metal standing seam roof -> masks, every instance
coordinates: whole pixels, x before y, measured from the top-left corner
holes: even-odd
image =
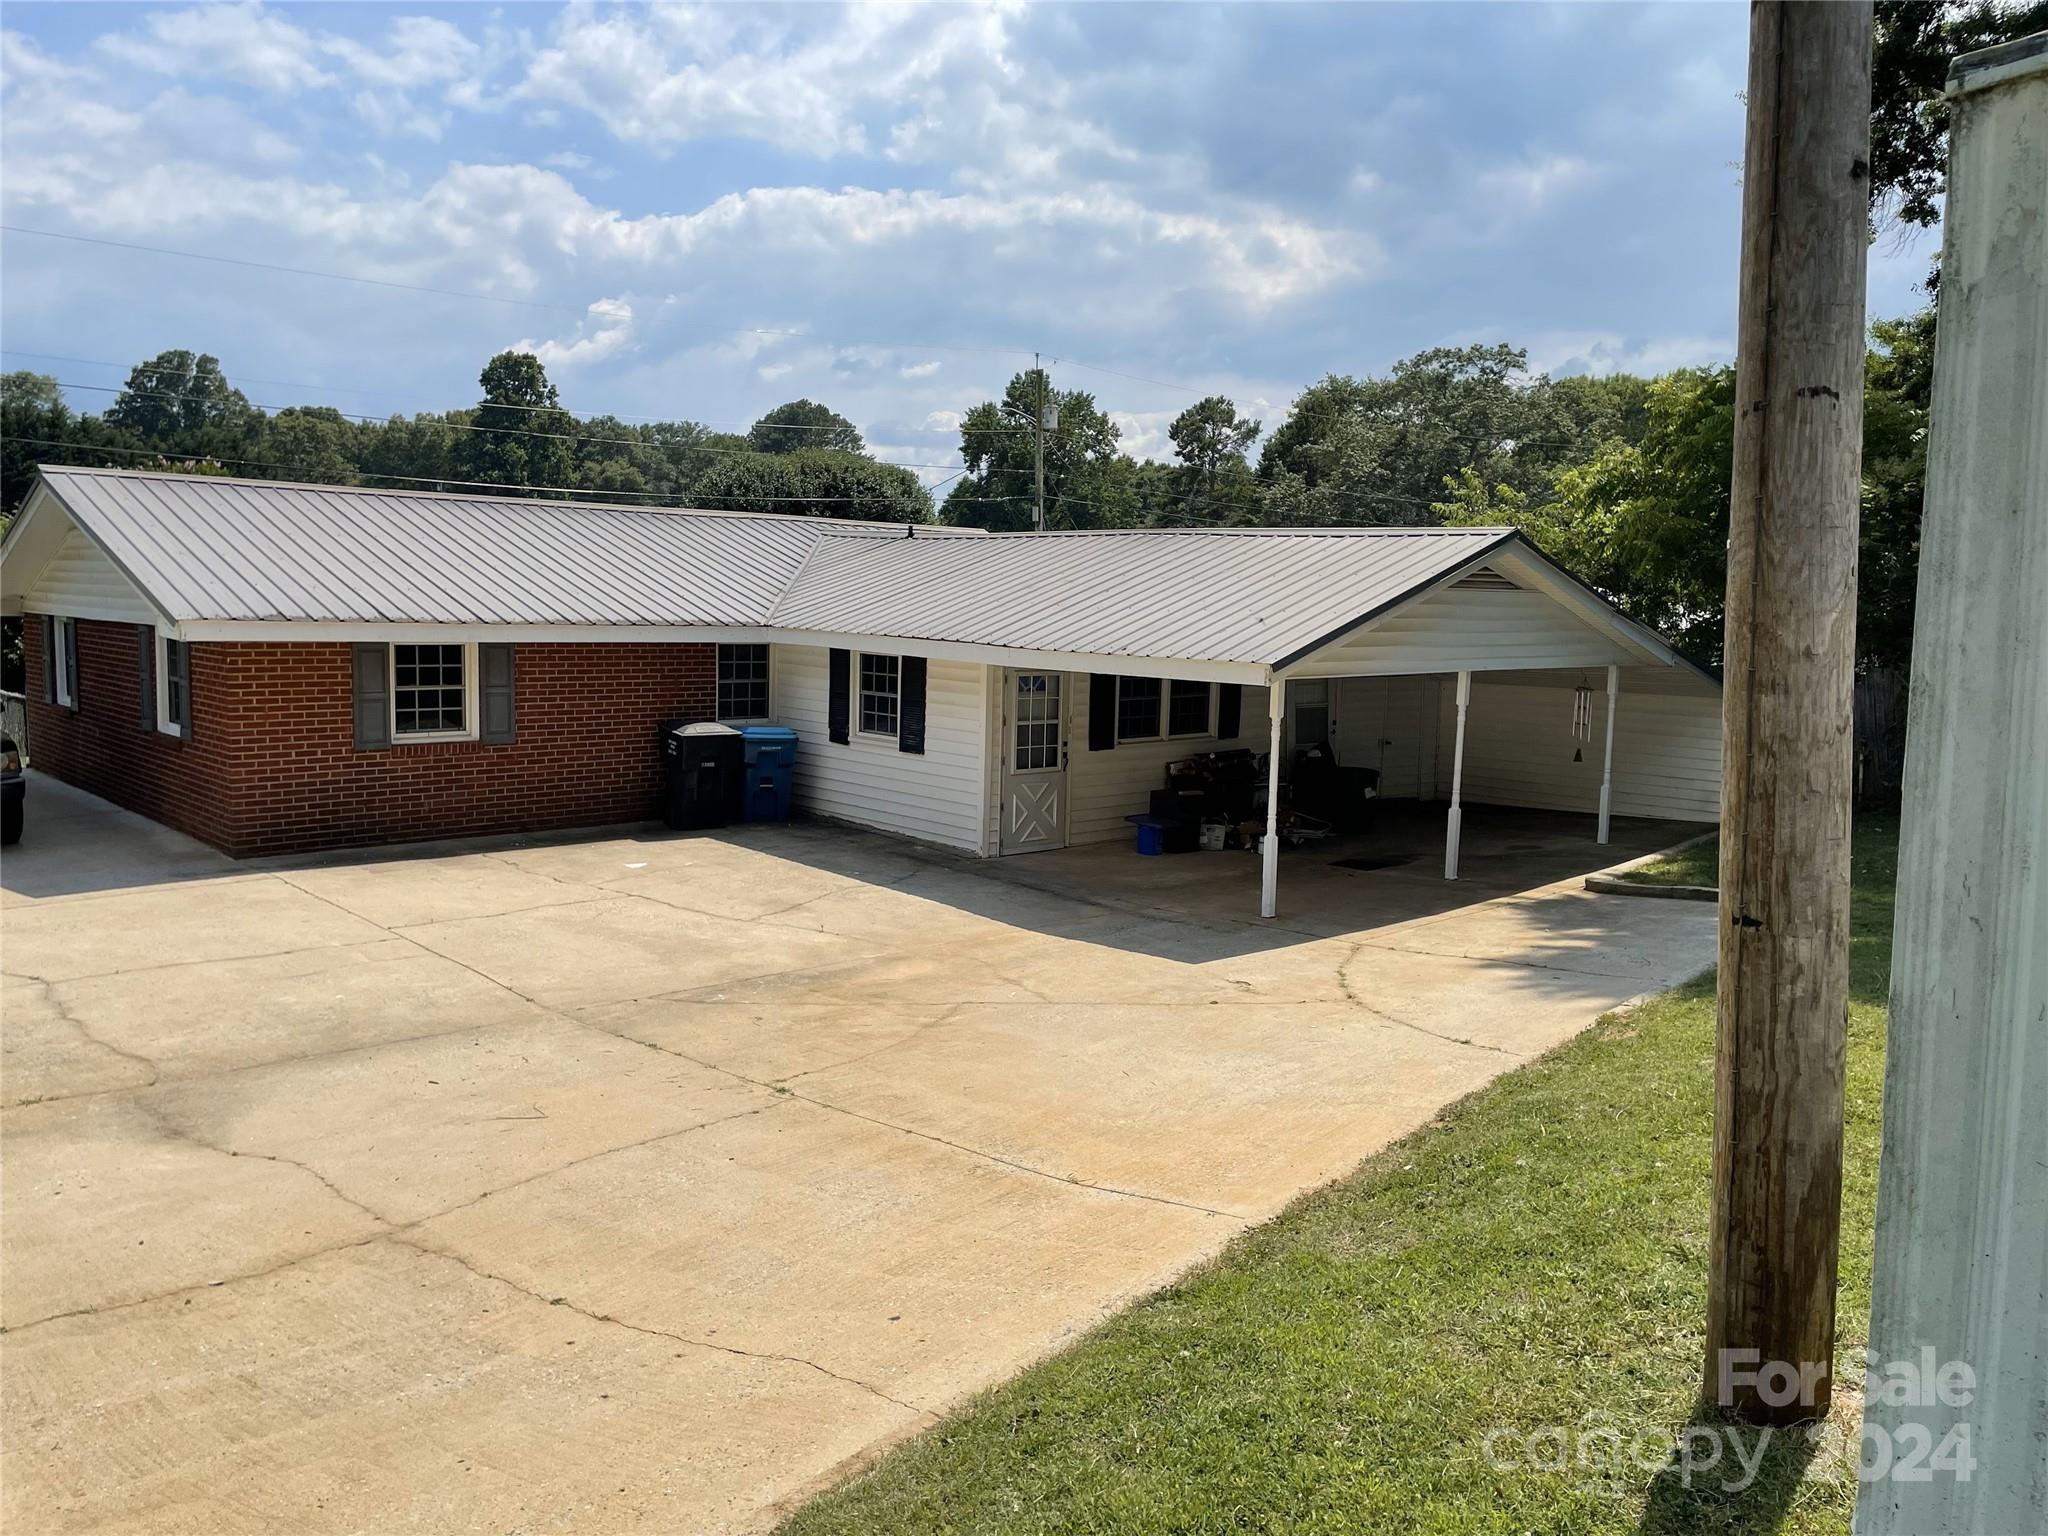
[[[649,625],[758,623],[813,544],[828,530],[848,540],[901,539],[903,527],[788,516],[623,507],[603,504],[267,482],[167,473],[45,467],[43,482],[165,615],[180,620]]]
[[[45,467],[47,489],[165,616],[177,622],[236,621],[749,627],[1122,657],[1275,665],[1302,654],[1520,538],[1508,529],[1263,529],[1005,534],[776,515],[620,507],[589,503],[280,483],[150,472]]]
[[[1246,530],[1016,534],[971,541],[821,539],[770,614],[775,627],[1104,655],[1275,664],[1446,576],[1517,537],[1503,529]]]

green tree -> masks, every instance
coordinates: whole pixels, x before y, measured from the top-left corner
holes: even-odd
[[[878,521],[931,522],[932,499],[911,471],[898,466],[882,464],[864,455],[835,449],[804,449],[783,453],[740,453],[721,457],[696,482],[689,497],[693,505],[708,508]]]
[[[1244,486],[1250,477],[1246,455],[1261,431],[1261,422],[1240,415],[1234,403],[1222,395],[1208,396],[1179,414],[1169,427],[1169,437],[1186,472],[1186,488],[1191,496],[1212,502],[1223,485]]]
[[[174,444],[182,448],[193,447],[202,436],[226,433],[230,448],[241,447],[238,437],[262,414],[224,377],[217,357],[180,349],[166,351],[132,369],[120,393],[104,415],[107,423],[153,445]]]
[[[767,453],[788,453],[806,449],[836,449],[856,453],[865,452],[863,436],[850,421],[823,405],[806,399],[799,399],[776,407],[757,420],[748,433],[749,444],[755,451]]]
[[[479,375],[484,397],[455,448],[456,478],[486,486],[567,487],[574,478],[577,427],[574,418],[560,407],[558,394],[539,359],[531,353],[505,351],[492,358]]]
[[[1033,423],[1040,398],[1057,410],[1057,427],[1044,433],[1044,476],[1047,525],[1060,528],[1132,527],[1139,519],[1138,466],[1119,450],[1120,431],[1086,391],[1056,391],[1040,370],[1026,370],[1012,377],[1001,403],[986,400],[965,413],[961,427],[961,456],[967,468],[948,496],[941,516],[946,522],[1001,531],[1029,530],[1033,525],[1034,469]]]
[[[1871,663],[1901,667],[1910,665],[1933,374],[1935,311],[1931,306],[1910,318],[1876,322],[1866,372],[1862,497],[1859,540],[1858,654]]]
[[[1925,228],[1938,223],[1946,169],[1949,110],[1944,91],[1949,64],[1956,55],[2048,29],[2048,0],[2015,5],[2004,0],[1877,0],[1873,38],[1870,197],[1874,221],[1889,218]]]
[[[264,420],[251,457],[263,461],[265,467],[254,472],[273,477],[333,484],[356,483],[359,428],[332,406],[286,407]]]

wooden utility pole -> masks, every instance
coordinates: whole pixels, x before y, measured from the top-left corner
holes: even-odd
[[[1753,1422],[1793,1423],[1826,1413],[1831,1385],[1840,1216],[1847,1000],[1854,640],[1863,389],[1872,9],[1869,1],[1752,0],[1735,423],[1726,616],[1718,1029],[1706,1396]]]

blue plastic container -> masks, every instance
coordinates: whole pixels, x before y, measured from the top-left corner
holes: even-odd
[[[1165,819],[1146,815],[1129,815],[1125,819],[1137,828],[1136,851],[1139,855],[1152,856],[1163,855],[1166,851],[1166,840],[1167,823]]]
[[[743,727],[743,784],[742,811],[745,821],[781,822],[789,820],[793,798],[793,764],[799,737],[793,729],[776,725],[750,725]]]

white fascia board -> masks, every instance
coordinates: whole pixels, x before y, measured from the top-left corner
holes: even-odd
[[[308,643],[333,641],[424,643],[773,643],[859,650],[1006,667],[1068,672],[1095,672],[1265,686],[1270,680],[1269,668],[1259,663],[1079,653],[889,636],[792,629],[765,625],[443,624],[320,621],[194,620],[170,628],[174,638],[196,642]]]
[[[133,614],[126,610],[106,610],[91,604],[74,604],[48,609],[30,600],[32,592],[63,548],[67,535],[74,529],[95,547],[150,611],[159,630],[169,631],[174,627],[160,605],[132,574],[42,481],[38,482],[10,525],[0,551],[0,615],[14,617],[47,611],[58,616],[130,623]]]

